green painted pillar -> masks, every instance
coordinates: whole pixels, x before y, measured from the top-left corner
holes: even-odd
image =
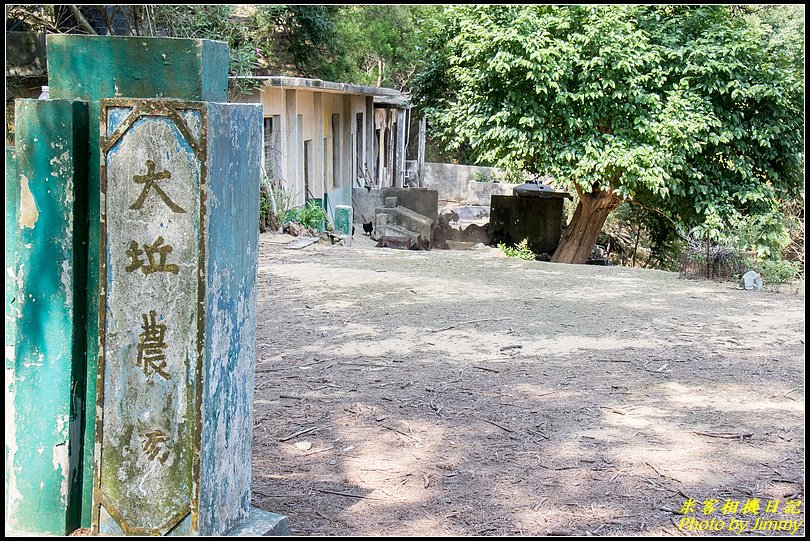
[[[12,184],[12,205],[18,205],[10,224],[7,207],[7,238],[14,237],[12,264],[8,272],[13,283],[10,314],[14,317],[12,362],[7,348],[6,373],[6,527],[11,530],[45,534],[65,534],[80,526],[81,435],[86,363],[84,316],[85,234],[87,131],[87,107],[85,103],[66,100],[16,100],[16,174]]]
[[[6,146],[6,161],[5,210],[6,214],[5,229],[5,264],[4,268],[5,280],[5,368],[7,374],[13,373],[14,365],[14,346],[16,322],[16,315],[13,310],[16,293],[16,281],[11,279],[8,275],[6,269],[12,269],[15,255],[17,232],[17,213],[19,204],[19,184],[17,178],[16,153],[13,146]],[[6,396],[6,417],[5,426],[11,426],[14,422],[13,417],[9,418],[9,412],[13,410],[13,403],[7,381]],[[9,502],[8,447],[8,440],[5,447],[5,463],[6,467],[5,486],[5,501]],[[8,504],[4,508],[5,521],[8,525]]]
[[[95,403],[98,348],[99,234],[100,212],[99,99],[120,97],[133,98],[167,97],[185,100],[227,102],[228,47],[225,43],[205,40],[69,35],[50,34],[46,39],[49,92],[50,98],[86,100],[89,107],[89,155],[87,212],[89,223],[88,235],[87,310],[87,378],[86,400],[89,405]],[[93,479],[95,415],[93,407],[85,411],[83,497],[81,525],[90,528]]]

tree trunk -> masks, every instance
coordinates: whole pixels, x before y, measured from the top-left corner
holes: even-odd
[[[611,192],[603,191],[587,194],[578,189],[580,199],[572,219],[568,225],[554,254],[551,259],[552,262],[582,264],[586,262],[597,240],[602,227],[610,213],[621,203],[622,199]]]

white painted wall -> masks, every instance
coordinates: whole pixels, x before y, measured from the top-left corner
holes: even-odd
[[[293,88],[265,87],[258,91],[260,95],[243,96],[237,99],[243,102],[259,102],[263,105],[263,117],[278,117],[282,176],[287,190],[297,194],[295,205],[305,204],[304,183],[304,141],[312,140],[312,155],[310,189],[314,197],[323,197],[324,192],[330,193],[357,186],[357,165],[365,163],[373,176],[375,171],[373,138],[375,117],[385,115],[385,111],[370,113],[371,97],[361,94],[345,94],[321,91],[316,88]],[[338,138],[337,145],[333,145],[332,117],[335,113],[340,115],[340,124],[336,133]],[[356,118],[359,112],[363,114],[363,124],[360,135],[357,132]],[[362,137],[363,144],[359,156],[355,156],[357,135]],[[302,116],[300,133],[298,129],[298,115]],[[334,148],[338,151],[338,160],[333,159]],[[339,170],[337,176],[334,170],[336,164]],[[340,185],[336,182],[336,176],[341,180]]]

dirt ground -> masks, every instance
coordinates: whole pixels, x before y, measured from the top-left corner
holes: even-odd
[[[677,528],[686,499],[740,501],[738,512],[703,514],[702,502],[687,517],[724,520],[724,530],[703,534],[727,534],[731,519],[749,521],[744,534],[774,534],[753,530],[756,518],[804,521],[804,292],[785,287],[781,293],[740,291],[735,284],[679,280],[674,273],[628,268],[561,265],[504,258],[497,250],[415,252],[375,248],[358,232],[352,247],[311,246],[300,250],[284,250],[279,237],[264,233],[260,239],[253,504],[288,516],[291,535],[691,535]],[[756,498],[762,504],[758,514],[742,513],[744,504]],[[785,503],[801,498],[800,514],[785,513]],[[779,500],[776,513],[765,513],[768,500]]]

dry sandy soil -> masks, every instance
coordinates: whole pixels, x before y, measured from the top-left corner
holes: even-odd
[[[416,252],[375,248],[362,236],[350,247],[311,246],[300,251],[282,249],[281,238],[263,233],[260,242],[253,504],[288,516],[291,535],[690,535],[677,529],[684,500],[740,500],[737,514],[702,514],[701,503],[690,517],[724,520],[727,535],[730,519],[750,520],[749,535],[756,518],[804,520],[804,500],[798,516],[783,513],[786,500],[804,499],[804,292],[742,292],[733,284],[679,280],[676,274],[641,269],[561,265],[504,258],[497,250]],[[755,497],[761,501],[759,516],[740,513],[744,504]],[[777,514],[765,514],[767,500],[779,500]]]

